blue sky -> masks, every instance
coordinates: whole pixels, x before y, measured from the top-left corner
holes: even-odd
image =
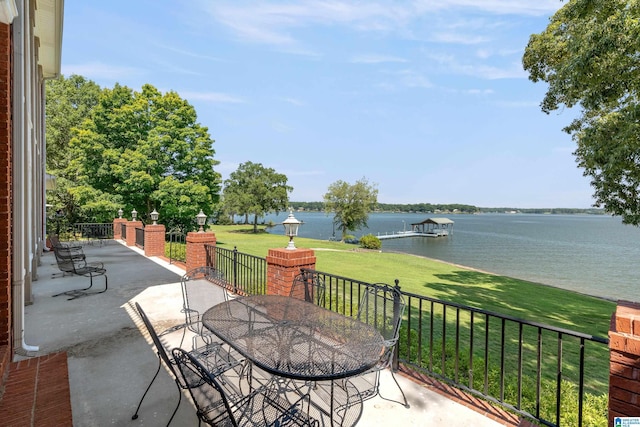
[[[80,74],[107,88],[118,82],[138,91],[146,82],[163,91],[173,90],[196,107],[199,123],[209,128],[223,180],[243,162],[252,161],[286,174],[293,189],[291,201],[320,201],[330,184],[340,179],[352,183],[364,177],[379,188],[378,201],[385,203],[462,203],[485,207],[591,207],[593,200],[588,178],[583,177],[572,153],[576,146],[563,129],[578,112],[569,109],[547,115],[539,110],[547,85],[530,83],[520,61],[530,35],[544,30],[552,14],[563,4],[558,0],[451,0],[353,1],[341,0],[215,1],[117,0],[98,2],[67,0],[65,6],[62,65],[63,75]]]

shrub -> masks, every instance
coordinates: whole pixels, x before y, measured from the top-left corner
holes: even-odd
[[[360,239],[360,245],[362,248],[369,249],[373,249],[377,250],[381,249],[382,243],[381,245],[381,240],[375,236],[371,234],[367,234],[369,235],[362,236]]]

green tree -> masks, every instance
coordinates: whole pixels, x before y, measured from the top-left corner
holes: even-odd
[[[523,64],[533,82],[548,82],[548,89],[540,107],[546,113],[565,107],[580,106],[580,115],[565,129],[577,144],[574,154],[585,176],[589,176],[594,189],[595,207],[603,206],[606,211],[622,216],[624,223],[638,225],[640,220],[640,91],[640,0],[571,0],[556,12],[543,32],[531,36],[523,58]]]
[[[355,231],[362,227],[368,227],[367,223],[369,213],[376,208],[378,191],[376,184],[369,184],[365,177],[351,185],[341,180],[337,181],[330,185],[327,192],[324,196],[325,210],[326,213],[334,212],[334,224],[341,232],[341,241],[344,241],[348,231]]]
[[[286,209],[288,204],[288,193],[294,189],[287,185],[287,175],[277,173],[273,168],[265,168],[262,164],[249,161],[240,165],[237,170],[231,173],[229,177],[224,183],[223,202],[226,212],[230,214],[244,215],[246,224],[250,214],[254,215],[254,232],[257,232],[257,222],[259,217],[263,216],[267,213],[275,211],[277,213]]]
[[[78,126],[89,117],[92,110],[98,103],[102,89],[97,84],[78,75],[72,75],[68,78],[63,77],[46,81],[46,98],[45,105],[46,127],[46,166],[48,171],[52,173],[65,169],[69,161],[69,144],[73,135],[73,128]]]
[[[56,176],[56,188],[47,191],[47,214],[48,222],[47,229],[52,232],[60,233],[66,231],[73,223],[85,220],[80,209],[79,201],[73,190],[75,183],[64,178],[63,172],[68,165],[71,158],[71,154],[68,148],[73,134],[73,130],[89,117],[93,108],[97,105],[102,89],[94,82],[77,75],[72,75],[68,78],[62,77],[57,79],[47,80],[45,87],[46,93],[45,109],[46,121],[46,168],[48,173]]]
[[[196,122],[197,116],[194,108],[174,92],[161,93],[151,85],[144,85],[139,93],[124,86],[116,84],[115,88],[103,90],[98,104],[93,108],[91,116],[76,129],[69,148],[72,158],[65,170],[65,177],[76,184],[72,191],[87,216],[109,221],[120,206],[126,212],[136,209],[144,221],[153,209],[157,209],[164,223],[172,227],[187,229],[195,227],[195,216],[200,209],[210,216],[217,201],[221,178],[214,168],[219,162],[214,159],[213,141],[210,137],[207,129]]]

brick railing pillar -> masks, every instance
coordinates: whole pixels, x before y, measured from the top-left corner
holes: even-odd
[[[113,228],[114,240],[118,240],[121,239],[121,224],[127,222],[127,219],[123,218],[117,218],[113,220]]]
[[[613,426],[614,417],[637,417],[640,413],[640,304],[624,301],[619,301],[616,310],[612,317],[609,331],[610,367],[609,394],[609,425]]]
[[[126,224],[126,245],[129,246],[135,246],[136,238],[136,233],[135,229],[137,228],[141,228],[143,225],[142,221],[127,221]]]
[[[215,233],[209,232],[188,232],[186,239],[186,267],[187,271],[197,267],[205,266],[207,265],[205,245],[211,245],[215,246],[216,242],[216,238]]]
[[[274,295],[289,295],[293,282],[295,276],[300,273],[301,268],[315,269],[316,259],[314,251],[310,249],[295,249],[291,250],[282,248],[283,249],[269,249],[267,259],[267,294]]]
[[[145,226],[144,242],[144,246],[145,256],[165,256],[165,236],[166,230],[164,225],[159,224],[153,225],[154,224]]]

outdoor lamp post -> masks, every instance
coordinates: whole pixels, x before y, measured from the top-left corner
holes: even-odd
[[[154,209],[150,214],[151,220],[153,221],[153,225],[157,225],[157,221],[159,217],[159,213],[157,212],[155,208]]]
[[[119,219],[122,219],[123,212],[124,213],[122,209],[120,209],[122,208],[118,209],[117,213],[119,217]]]
[[[297,236],[299,226],[300,226],[301,222],[294,217],[291,207],[289,210],[289,215],[286,220],[282,223],[284,227],[286,236],[289,236],[289,241],[288,245],[285,249],[292,250],[296,249],[293,240],[295,236]]]
[[[136,208],[134,208],[131,213],[132,217],[132,221],[135,221],[137,217],[137,213],[139,213],[134,209]]]
[[[203,227],[204,227],[205,224],[207,219],[207,215],[203,213],[202,208],[199,213],[196,217],[198,226],[199,226],[199,233],[203,233],[204,231]]]

